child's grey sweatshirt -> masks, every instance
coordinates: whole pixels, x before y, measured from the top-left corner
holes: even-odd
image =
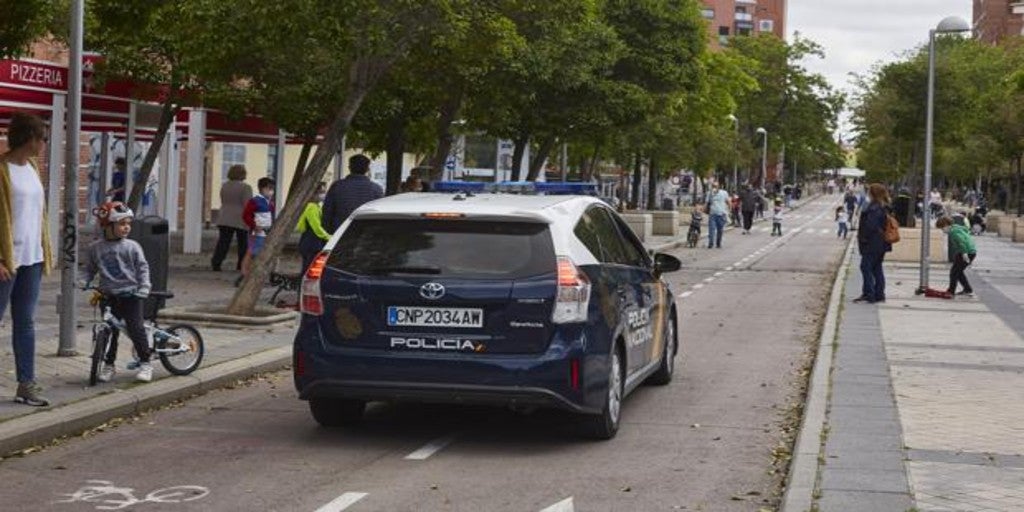
[[[119,239],[117,240],[100,240],[89,246],[85,260],[85,271],[84,280],[90,283],[98,274],[99,280],[97,287],[103,293],[109,295],[118,295],[136,293],[148,296],[151,287],[149,267],[142,249],[139,243],[130,239]]]

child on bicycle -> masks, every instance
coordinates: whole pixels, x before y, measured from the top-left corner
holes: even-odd
[[[703,217],[702,213],[703,207],[702,205],[695,205],[691,213],[691,216],[687,238],[690,247],[695,247],[700,238],[702,221],[703,221]]]
[[[93,213],[98,219],[103,232],[103,239],[95,242],[88,248],[85,258],[84,282],[88,283],[98,276],[100,281],[96,287],[110,304],[112,314],[123,321],[138,358],[139,364],[135,379],[141,382],[151,382],[153,370],[150,360],[151,355],[144,324],[144,303],[151,289],[149,267],[141,246],[138,242],[128,239],[134,214],[130,208],[120,202],[108,202],[94,209]],[[109,382],[115,374],[118,332],[116,330],[111,337],[110,345],[98,377],[101,382]]]

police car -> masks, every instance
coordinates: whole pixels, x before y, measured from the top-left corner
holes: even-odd
[[[609,439],[619,430],[622,399],[642,383],[667,384],[673,377],[678,317],[671,291],[660,275],[680,269],[680,260],[666,254],[650,254],[623,221],[605,202],[588,195],[554,195],[555,189],[536,184],[538,195],[485,193],[460,184],[454,193],[410,193],[388,197],[363,205],[338,229],[305,273],[301,290],[302,319],[294,343],[294,381],[301,399],[308,400],[314,420],[327,427],[358,423],[368,401],[408,401],[505,405],[524,408],[553,407],[577,413],[582,432],[592,438]],[[435,183],[432,190],[452,190]]]

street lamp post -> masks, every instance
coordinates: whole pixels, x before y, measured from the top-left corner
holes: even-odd
[[[766,164],[768,141],[768,131],[762,127],[756,129],[756,133],[763,135],[763,144],[762,153],[761,172],[758,181],[758,188],[763,187],[763,184],[766,177]]]
[[[921,240],[919,284],[918,293],[924,293],[929,283],[931,210],[926,201],[931,188],[933,149],[934,111],[935,66],[935,42],[937,34],[967,32],[971,31],[971,26],[964,20],[958,17],[952,16],[942,20],[935,29],[929,30],[929,55],[926,120],[926,140],[925,169],[923,191],[925,202],[922,212],[922,236]]]
[[[739,132],[739,120],[735,115],[731,114],[727,118],[734,123],[734,154],[733,187],[735,191],[739,191],[738,180],[738,168],[739,152],[738,148]]]

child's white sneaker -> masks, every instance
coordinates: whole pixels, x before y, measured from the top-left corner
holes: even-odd
[[[139,382],[151,382],[153,374],[153,369],[152,365],[148,362],[144,362],[139,365],[138,373],[137,371],[136,375],[135,380]]]
[[[104,383],[109,382],[112,380],[116,372],[115,365],[111,364],[104,363],[97,377],[97,380]]]

